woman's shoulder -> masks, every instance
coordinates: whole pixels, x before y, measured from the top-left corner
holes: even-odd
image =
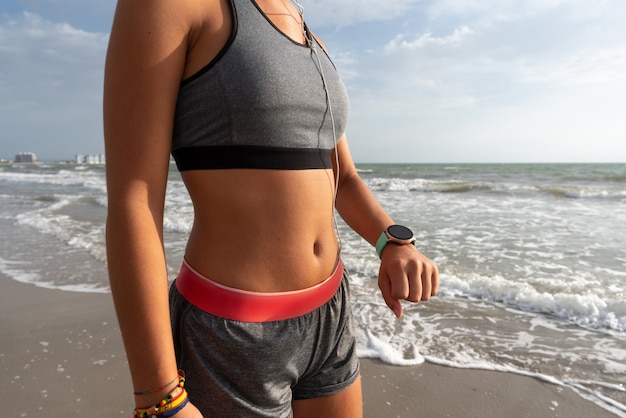
[[[210,26],[223,21],[224,15],[230,12],[229,0],[118,0],[114,21],[114,30],[116,25],[132,25],[136,33],[143,28],[163,34],[174,32],[188,34],[195,30],[206,29]]]

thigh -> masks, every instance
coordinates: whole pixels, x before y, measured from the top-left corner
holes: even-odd
[[[317,418],[321,417],[330,418],[362,418],[363,414],[362,399],[361,381],[360,376],[350,387],[338,393],[332,395],[309,399],[297,400],[292,402],[293,414],[293,418]]]

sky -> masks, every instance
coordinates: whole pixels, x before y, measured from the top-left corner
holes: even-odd
[[[619,162],[626,161],[626,0],[301,0],[307,25],[324,41],[349,92],[351,108],[347,133],[352,155],[356,163]],[[102,86],[104,61],[115,4],[115,0],[3,0],[0,6],[0,158],[12,160],[17,152],[35,152],[40,160],[69,160],[76,154],[98,154],[104,151],[102,129]]]

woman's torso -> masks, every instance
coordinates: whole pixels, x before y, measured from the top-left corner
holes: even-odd
[[[301,166],[296,169],[251,168],[234,165],[230,168],[189,169],[181,172],[194,205],[195,219],[186,250],[186,258],[195,269],[214,280],[229,286],[256,291],[281,291],[308,287],[323,281],[332,271],[337,261],[338,246],[333,223],[333,197],[335,181],[332,169],[327,165],[309,169]],[[203,73],[200,77],[216,77],[214,69],[204,70],[208,63],[214,66],[216,56],[223,58],[231,44],[233,30],[242,31],[242,22],[232,18],[230,0],[212,1],[205,18],[195,23],[196,30],[190,34],[190,46],[184,73],[186,79],[198,80],[199,71]],[[266,1],[236,0],[234,4],[244,7],[257,4],[260,17],[269,21],[256,20],[257,24],[263,24],[275,31],[276,39],[288,40],[295,51],[307,49],[300,19],[294,8],[286,1]],[[175,137],[174,149],[181,140],[179,132]],[[334,135],[340,135],[344,127],[340,126]],[[205,137],[206,150],[212,151]],[[247,141],[260,141],[248,136]],[[283,142],[290,143],[290,138],[283,138]],[[277,158],[287,158],[279,153]],[[270,48],[276,45],[265,45]]]

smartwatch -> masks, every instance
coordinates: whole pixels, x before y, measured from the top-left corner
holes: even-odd
[[[388,243],[394,243],[400,245],[406,245],[410,244],[416,246],[416,239],[411,229],[401,225],[391,225],[381,234],[376,243],[376,250],[380,258],[382,259],[382,251]]]

